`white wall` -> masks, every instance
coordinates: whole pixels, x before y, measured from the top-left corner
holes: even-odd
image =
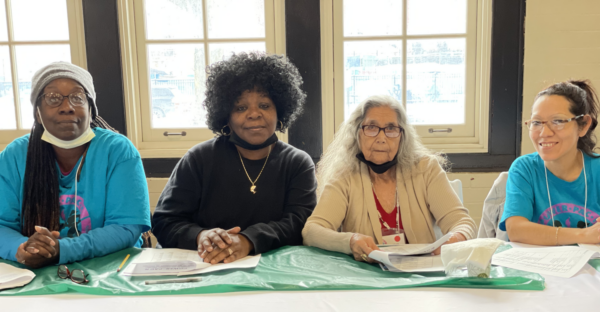
[[[523,116],[525,121],[529,115],[533,100],[536,94],[550,84],[569,79],[590,79],[597,90],[600,89],[600,0],[527,0],[525,27],[524,81],[523,90]],[[464,203],[477,223],[480,221],[483,202],[499,173],[451,173],[447,176],[452,180],[459,178],[462,182]],[[167,179],[148,179],[152,212]],[[535,151],[528,137],[528,132],[524,128],[522,143],[522,154],[527,154]],[[600,128],[597,133],[600,138]]]

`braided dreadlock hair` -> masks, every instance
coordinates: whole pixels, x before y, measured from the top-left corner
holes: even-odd
[[[59,195],[59,178],[56,166],[56,156],[52,145],[40,139],[45,129],[42,124],[39,123],[35,117],[29,140],[24,179],[24,185],[22,211],[22,234],[28,237],[34,234],[36,225],[44,226],[51,231],[59,231],[60,212]],[[118,132],[92,110],[92,120],[89,127],[97,127]],[[36,103],[33,111],[36,112],[38,106],[42,103],[40,98]],[[93,105],[93,100],[88,97],[88,105]]]

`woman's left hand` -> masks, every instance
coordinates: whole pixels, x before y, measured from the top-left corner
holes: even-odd
[[[238,234],[228,234],[231,238],[232,242],[226,249],[222,249],[216,245],[211,252],[204,251],[201,256],[204,260],[204,262],[214,264],[218,263],[222,261],[225,263],[229,263],[242,258],[246,257],[254,248],[253,243],[247,239],[244,235]]]
[[[446,242],[442,245],[449,244],[455,243],[457,242],[466,241],[466,239],[464,235],[460,233],[454,233],[447,242]],[[442,252],[441,251],[442,246],[439,246],[433,253],[434,255],[438,255]]]

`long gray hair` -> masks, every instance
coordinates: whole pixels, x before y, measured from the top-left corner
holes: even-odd
[[[437,160],[445,168],[448,160],[440,154],[432,152],[423,145],[415,129],[408,123],[404,107],[393,97],[385,95],[376,95],[367,98],[358,105],[347,120],[343,122],[335,136],[333,141],[328,147],[317,166],[317,175],[319,184],[317,192],[319,197],[325,185],[334,181],[342,177],[360,171],[359,161],[355,155],[361,152],[359,135],[362,124],[369,109],[376,107],[388,107],[396,112],[398,124],[404,130],[401,139],[396,157],[399,167],[405,171],[411,172],[414,166],[424,157],[428,157]]]

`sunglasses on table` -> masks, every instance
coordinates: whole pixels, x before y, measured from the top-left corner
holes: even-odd
[[[78,284],[85,284],[89,282],[87,278],[88,275],[83,272],[85,271],[78,269],[70,271],[67,267],[66,265],[59,265],[57,273],[59,278],[64,279],[69,279],[74,282]]]

